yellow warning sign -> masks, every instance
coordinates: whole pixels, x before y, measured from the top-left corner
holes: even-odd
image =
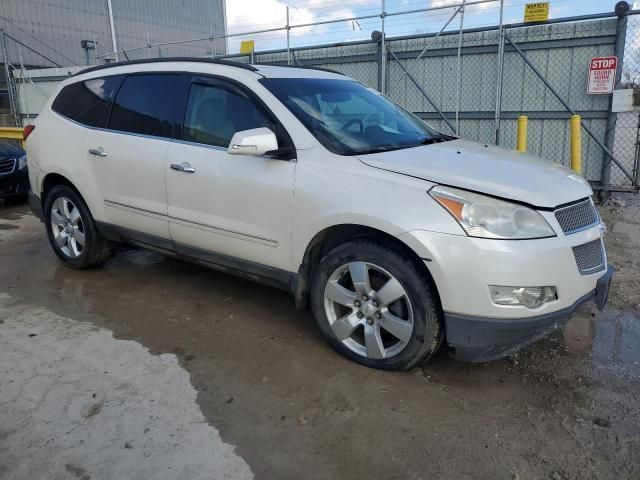
[[[249,54],[253,52],[254,50],[254,40],[245,40],[241,42],[240,51],[240,53],[245,54]]]
[[[547,22],[549,15],[549,2],[538,2],[536,3],[529,3],[525,5],[524,21],[525,23],[540,22]]]

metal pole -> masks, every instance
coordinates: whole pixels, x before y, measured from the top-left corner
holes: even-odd
[[[380,65],[381,81],[380,90],[382,94],[386,93],[386,53],[385,22],[386,13],[385,8],[385,0],[382,0],[381,8],[381,48],[382,54],[380,59],[381,63]]]
[[[15,92],[11,72],[10,63],[6,43],[6,38],[3,29],[0,29],[0,49],[2,52],[2,58],[3,60],[5,77],[9,99],[10,108],[13,115],[16,126],[20,126],[19,113],[17,104],[17,100],[15,97]]]
[[[565,109],[573,115],[577,114],[557,91],[544,77],[538,69],[529,60],[520,48],[505,34],[505,40],[509,43],[536,75],[545,85],[563,106]],[[597,137],[586,125],[585,121],[583,119],[581,123],[582,127],[598,146],[600,146],[603,150],[628,178],[633,181],[633,176],[623,164],[618,160],[607,146],[601,141]]]
[[[290,8],[288,4],[286,7],[286,31],[287,53],[287,65],[291,65],[291,61],[290,40]]]
[[[460,21],[459,38],[457,56],[457,68],[456,91],[456,111],[455,115],[456,121],[456,135],[460,136],[459,135],[459,118],[461,95],[461,57],[463,41],[464,14],[465,12],[465,0],[463,0],[460,17]]]
[[[618,59],[616,73],[614,90],[618,88],[622,79],[622,74],[624,58],[626,35],[628,15],[624,14],[617,17],[616,36],[614,47],[614,54]],[[615,134],[615,130],[617,119],[617,113],[612,112],[612,95],[609,101],[609,111],[607,119],[607,124],[605,132],[605,144],[612,152],[614,147]],[[601,171],[601,183],[604,187],[610,184],[611,168],[611,161],[606,154],[603,157],[603,163]]]
[[[115,31],[114,24],[114,20],[111,0],[107,0],[108,13],[109,17],[111,33],[112,41],[112,47],[115,57],[115,61],[119,61],[117,44]]]
[[[392,55],[393,59],[397,62],[401,69],[405,72],[407,76],[416,87],[439,115],[451,130],[453,132],[457,131],[456,130],[449,120],[445,116],[412,75],[408,71],[400,61],[396,55],[393,51],[389,49],[388,52]]]
[[[378,37],[376,44],[377,48],[377,90],[382,93],[383,80],[382,79],[383,75],[382,68],[382,62],[383,52],[381,40],[383,39],[381,34],[379,39]],[[372,33],[372,39],[376,40],[375,39]]]
[[[504,31],[503,24],[504,0],[501,0],[500,5],[500,12],[498,34],[498,51],[497,64],[498,68],[497,71],[496,94],[495,119],[495,144],[499,146],[500,138],[501,106],[503,86],[504,60]]]

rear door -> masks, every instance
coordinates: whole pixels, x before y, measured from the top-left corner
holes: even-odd
[[[176,118],[177,97],[183,78],[180,74],[146,73],[130,75],[124,78],[115,97],[106,129],[94,129],[89,134],[87,142],[87,152],[90,173],[103,201],[105,221],[124,229],[124,233],[138,241],[172,249],[167,216],[167,201],[164,176],[164,161]]]
[[[291,267],[291,235],[295,160],[228,154],[227,149],[234,132],[261,127],[270,128],[278,136],[279,146],[292,146],[291,141],[281,125],[250,91],[234,82],[212,77],[192,77],[190,84],[181,137],[170,144],[166,158],[166,176],[170,230],[179,253],[201,257],[214,263],[227,261],[229,256],[256,264],[287,270]],[[215,257],[212,253],[224,255]]]

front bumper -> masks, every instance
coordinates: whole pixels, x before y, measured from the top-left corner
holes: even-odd
[[[596,289],[588,293],[566,308],[539,316],[514,319],[498,319],[445,313],[446,333],[447,342],[452,349],[452,353],[455,358],[463,361],[480,362],[494,360],[511,354],[545,337],[568,321],[579,307],[590,300],[594,300],[598,308],[602,310],[607,302],[609,287],[614,270],[610,265],[605,274],[599,278],[596,284]]]
[[[419,230],[403,233],[398,237],[423,259],[435,282],[445,317],[447,341],[455,350],[456,357],[466,360],[483,361],[505,356],[545,336],[567,320],[580,305],[593,299],[602,307],[606,301],[612,270],[604,268],[592,274],[580,274],[573,248],[600,239],[602,234],[600,226],[595,227],[569,235],[560,235],[551,238],[528,240],[493,240]],[[491,300],[489,285],[518,286],[555,286],[559,297],[533,310],[522,306],[498,305]],[[606,266],[606,252],[603,252]]]
[[[23,170],[19,170],[7,175],[0,176],[0,198],[16,196],[23,196],[27,195],[30,186],[27,171],[28,170],[24,169]]]

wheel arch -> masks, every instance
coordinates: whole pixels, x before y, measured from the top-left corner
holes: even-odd
[[[436,295],[436,300],[440,303],[438,288],[430,271],[418,254],[406,243],[398,237],[380,229],[360,224],[344,223],[327,227],[316,233],[308,243],[298,269],[298,279],[293,291],[297,308],[304,308],[308,305],[311,280],[315,268],[325,254],[333,248],[348,241],[361,238],[367,238],[396,248],[413,261],[418,269],[422,272],[431,284]]]
[[[49,191],[56,186],[60,185],[64,185],[72,189],[75,193],[79,195],[84,202],[88,205],[85,197],[72,181],[64,175],[54,172],[49,172],[43,178],[40,187],[40,199],[44,212],[44,205]]]

